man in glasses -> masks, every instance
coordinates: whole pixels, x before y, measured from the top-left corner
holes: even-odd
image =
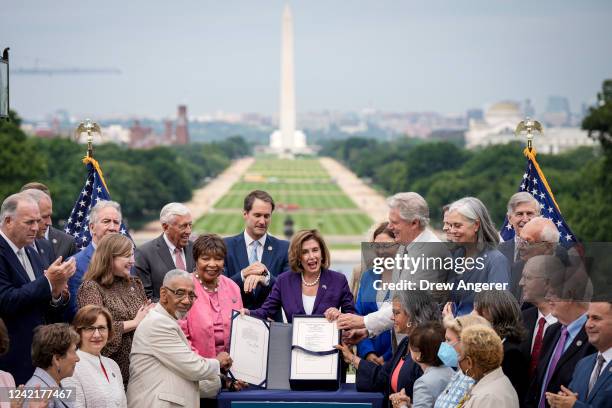
[[[190,407],[199,406],[201,398],[214,398],[221,386],[221,372],[226,371],[231,367],[232,361],[228,353],[223,352],[213,359],[203,358],[191,349],[189,342],[180,327],[177,321],[185,316],[192,306],[196,298],[193,282],[189,273],[174,268],[165,275],[160,290],[160,301],[145,318],[135,331],[130,358],[130,377],[127,393],[129,407],[138,407],[157,406],[161,404],[186,406]]]

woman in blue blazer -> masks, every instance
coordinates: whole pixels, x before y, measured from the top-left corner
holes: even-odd
[[[254,310],[243,309],[244,313],[260,318],[273,318],[278,310],[282,307],[288,322],[292,322],[293,314],[322,315],[330,309],[336,313],[339,308],[344,313],[355,313],[353,299],[346,277],[342,274],[329,269],[330,261],[329,251],[320,233],[316,230],[301,230],[293,237],[289,249],[289,263],[292,273],[283,273],[278,276],[270,294],[262,306]]]
[[[364,272],[361,278],[358,292],[355,303],[355,308],[358,314],[362,316],[378,311],[380,303],[392,301],[389,289],[385,291],[375,289],[375,281],[380,280],[384,282],[390,282],[392,270],[386,270],[381,273],[375,273],[372,267]],[[372,338],[368,338],[363,340],[357,344],[357,355],[362,358],[381,364],[390,360],[392,356],[391,337],[391,330],[388,330]],[[382,222],[375,230],[373,234],[373,253],[377,257],[393,257],[397,251],[397,245],[395,245],[395,236],[393,232],[388,229],[388,222]]]

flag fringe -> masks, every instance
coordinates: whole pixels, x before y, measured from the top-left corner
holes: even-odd
[[[85,156],[82,161],[84,165],[91,164],[92,164],[100,177],[101,180],[105,188],[109,193],[110,195],[110,192],[105,182],[102,171],[98,163],[94,158],[87,156]]]
[[[552,200],[560,214],[561,214],[560,208],[556,201],[553,193],[547,181],[545,176],[538,163],[536,159],[537,152],[534,147],[530,149],[526,147],[523,152],[526,157],[533,163],[538,174],[549,194]]]

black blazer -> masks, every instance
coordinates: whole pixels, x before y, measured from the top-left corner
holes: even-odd
[[[25,384],[30,378],[34,370],[31,361],[31,348],[34,328],[39,325],[53,322],[59,320],[67,303],[67,299],[55,307],[51,303],[52,298],[49,282],[43,273],[43,268],[37,255],[32,248],[26,245],[25,250],[33,269],[36,279],[31,281],[21,263],[6,240],[0,235],[0,316],[5,322],[10,340],[10,345],[8,353],[0,357],[0,369],[12,373],[17,384]]]
[[[356,387],[358,391],[373,392],[384,392],[386,399],[392,393],[391,386],[391,377],[395,368],[401,359],[405,356],[403,365],[398,376],[398,390],[405,389],[406,394],[412,398],[414,382],[423,374],[422,369],[412,360],[408,348],[409,340],[407,336],[401,341],[391,359],[381,366],[373,363],[364,359],[360,361],[359,367],[356,373]]]
[[[552,375],[546,391],[556,393],[560,390],[561,385],[567,386],[571,381],[573,373],[577,363],[584,357],[597,351],[589,342],[584,327],[583,327],[567,349],[561,356]],[[544,336],[542,348],[537,367],[535,377],[531,382],[525,400],[525,406],[530,407],[537,408],[548,364],[552,357],[556,345],[561,333],[561,323],[556,323],[548,328]],[[550,407],[547,401],[545,399],[545,406]]]
[[[524,397],[529,385],[528,377],[529,359],[525,357],[521,348],[521,343],[517,341],[512,341],[506,340],[503,344],[503,348],[504,354],[502,362],[502,369],[504,373],[509,379],[516,391],[520,402]]]
[[[534,333],[537,326],[538,315],[538,311],[537,307],[531,307],[522,311],[522,318],[524,326],[527,332],[526,336],[521,343],[520,347],[523,354],[530,363],[531,356],[531,345]]]
[[[159,237],[145,243],[135,250],[135,266],[136,274],[141,280],[143,284],[147,298],[155,302],[159,301],[159,291],[165,276],[167,272],[176,268],[174,261],[169,248],[165,241],[162,233]],[[193,243],[189,241],[187,245],[184,249],[187,272],[192,273],[195,268],[195,263],[193,257]]]

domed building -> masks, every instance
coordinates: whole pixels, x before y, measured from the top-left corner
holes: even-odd
[[[502,101],[492,104],[486,111],[483,119],[470,119],[468,129],[465,134],[466,147],[470,149],[488,145],[503,144],[519,140],[525,143],[525,138],[519,138],[514,134],[517,124],[524,119],[520,104],[513,101]],[[556,153],[580,146],[591,146],[597,143],[588,137],[587,132],[578,128],[564,127],[544,128],[544,135],[535,135],[534,144],[537,151],[543,153]]]

